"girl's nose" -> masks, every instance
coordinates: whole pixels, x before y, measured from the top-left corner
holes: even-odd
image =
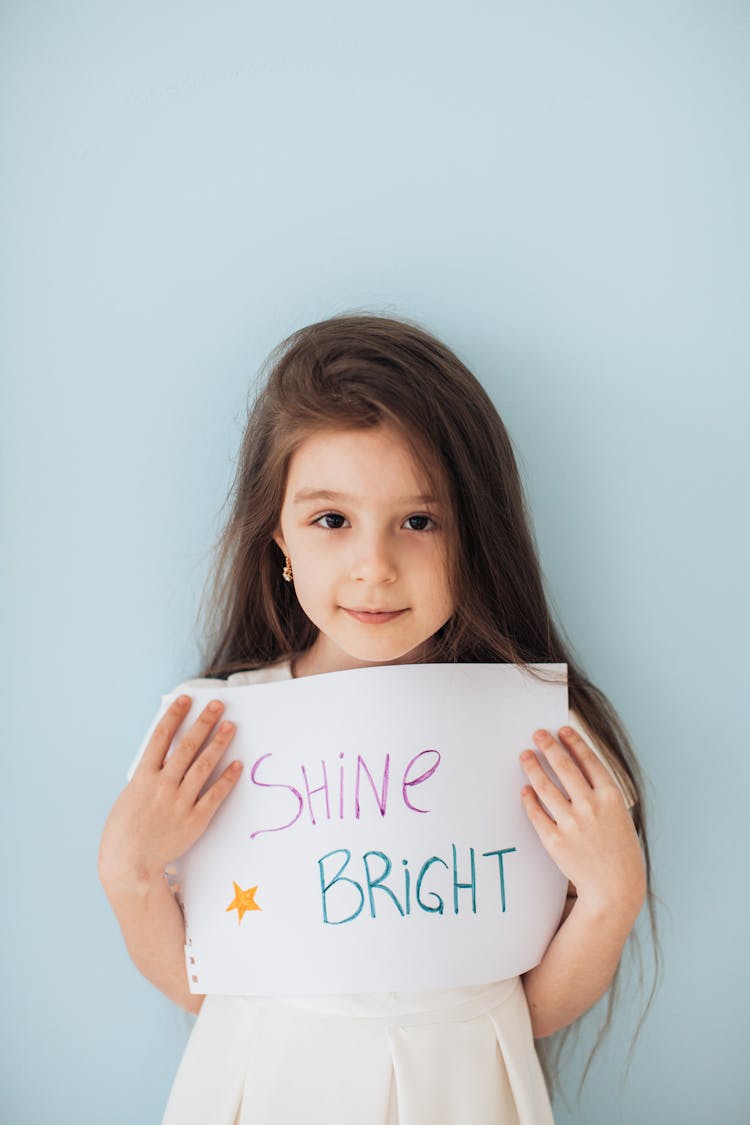
[[[353,560],[350,569],[350,579],[378,583],[395,579],[397,572],[395,557],[395,552],[387,544],[382,537],[371,537],[359,541],[355,549]]]

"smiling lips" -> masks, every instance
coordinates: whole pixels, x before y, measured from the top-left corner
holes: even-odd
[[[354,610],[343,607],[350,616],[363,623],[372,624],[385,623],[401,615],[406,610],[390,611],[370,611]]]

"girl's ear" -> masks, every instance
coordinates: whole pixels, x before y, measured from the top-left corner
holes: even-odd
[[[286,558],[287,552],[286,545],[282,536],[280,527],[277,527],[271,536]]]

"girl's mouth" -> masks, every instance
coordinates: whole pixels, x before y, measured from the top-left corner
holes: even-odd
[[[353,610],[342,607],[350,616],[363,623],[370,624],[379,624],[388,622],[398,617],[407,611],[403,609],[398,611],[388,612],[380,612],[358,611]]]

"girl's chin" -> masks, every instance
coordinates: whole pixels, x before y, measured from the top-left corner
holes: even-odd
[[[397,617],[393,622],[375,626],[361,624],[339,607],[337,616],[330,616],[324,621],[314,621],[318,629],[318,635],[310,651],[315,653],[315,663],[332,670],[336,668],[345,670],[350,660],[352,666],[416,662],[424,650],[425,643],[429,638],[411,635],[406,637]],[[400,620],[406,619],[407,615],[402,613]]]
[[[348,637],[346,641],[338,642],[342,652],[352,659],[363,664],[391,664],[399,662],[408,663],[418,658],[418,654],[422,652],[423,642],[400,644],[373,643],[363,644],[352,643]]]

